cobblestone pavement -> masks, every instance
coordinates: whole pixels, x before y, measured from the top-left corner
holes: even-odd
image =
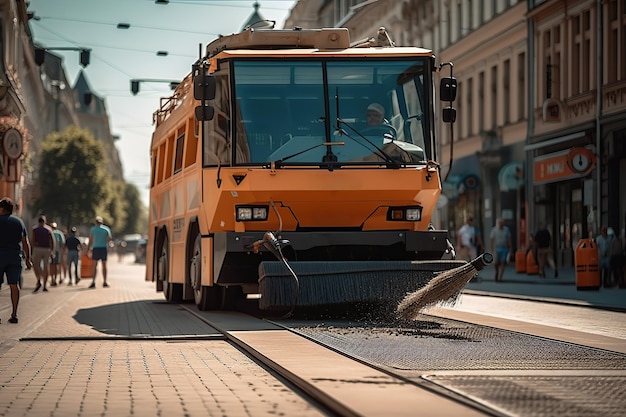
[[[154,292],[154,285],[143,280],[144,267],[136,264],[109,262],[110,288],[102,288],[99,275],[96,289],[86,289],[92,280],[81,280],[78,286],[61,285],[32,295],[35,280],[30,271],[26,273],[18,315],[20,320],[19,324],[8,324],[10,299],[8,288],[0,290],[0,372],[0,416],[265,416],[269,415],[308,416],[323,415],[298,395],[226,341],[212,328],[198,320],[194,320],[184,309],[163,302],[163,296]]]

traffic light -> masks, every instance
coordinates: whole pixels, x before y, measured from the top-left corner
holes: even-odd
[[[137,80],[131,80],[131,93],[132,91],[133,95],[137,95],[139,91],[139,81]]]
[[[83,68],[84,68],[89,65],[90,61],[90,50],[88,49],[82,49],[80,53],[80,63]]]

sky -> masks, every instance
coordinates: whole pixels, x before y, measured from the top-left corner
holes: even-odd
[[[79,63],[79,51],[49,51],[62,57],[68,81],[74,86],[79,71],[83,69],[91,90],[105,100],[112,134],[120,138],[115,142],[122,161],[126,181],[137,185],[144,203],[148,205],[150,169],[150,141],[153,130],[152,115],[159,108],[160,98],[172,95],[168,82],[141,82],[139,94],[131,94],[130,83],[132,79],[180,81],[191,71],[191,65],[199,56],[200,50],[217,37],[239,32],[254,11],[255,0],[171,0],[164,6],[151,0],[30,0],[28,12],[34,12],[35,18],[29,21],[35,44],[49,48],[91,48],[90,64],[84,70]],[[296,0],[258,0],[260,14],[266,19],[276,21],[276,28],[281,28]],[[130,24],[129,29],[118,29],[118,23]],[[168,56],[157,56],[157,51],[167,51]]]

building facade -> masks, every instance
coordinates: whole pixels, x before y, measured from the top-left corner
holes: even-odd
[[[573,266],[573,254],[579,239],[596,235],[603,223],[623,232],[626,222],[626,178],[624,153],[626,149],[626,53],[626,0],[620,0],[402,0],[298,0],[286,22],[285,27],[343,26],[350,29],[352,40],[372,36],[373,27],[386,26],[397,44],[422,46],[433,50],[439,63],[451,61],[459,85],[456,103],[458,117],[452,131],[440,128],[440,160],[444,177],[439,226],[448,228],[453,235],[470,213],[479,221],[480,232],[487,237],[497,218],[502,217],[513,232],[516,249],[524,250],[530,245],[532,235],[541,226],[548,227],[554,239],[558,265]]]
[[[530,214],[534,224],[545,223],[555,236],[558,262],[571,265],[573,252],[580,238],[595,236],[602,224],[623,232],[626,220],[626,109],[626,0],[596,1],[590,0],[568,1],[529,1],[529,47],[535,50],[533,66],[534,82],[530,91],[532,103],[531,134],[526,148],[530,171],[528,179]]]
[[[10,197],[18,203],[18,214],[28,223],[33,222],[38,214],[30,205],[39,196],[38,181],[38,157],[43,143],[49,133],[62,130],[71,125],[87,128],[103,143],[108,159],[107,171],[114,179],[123,180],[122,165],[109,126],[109,119],[103,99],[94,94],[90,88],[84,73],[80,73],[73,87],[68,81],[61,57],[48,51],[37,57],[28,21],[34,16],[27,11],[27,3],[22,0],[0,0],[0,143],[0,195]]]

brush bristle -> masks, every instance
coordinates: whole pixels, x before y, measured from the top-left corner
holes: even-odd
[[[477,275],[478,271],[473,264],[468,263],[459,267],[442,272],[435,277],[425,286],[419,290],[409,294],[401,301],[397,308],[397,313],[400,318],[407,319],[414,319],[426,307],[434,305],[438,303],[457,299],[461,291],[468,282]]]

